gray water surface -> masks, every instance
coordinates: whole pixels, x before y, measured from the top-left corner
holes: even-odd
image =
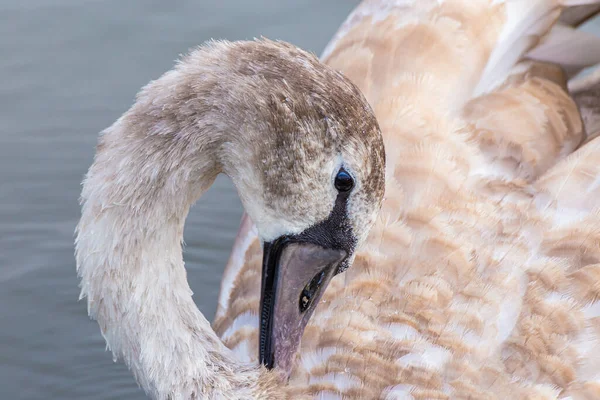
[[[170,68],[179,55],[210,38],[245,39],[261,36],[288,41],[319,54],[338,27],[358,1],[332,0],[261,1],[147,0],[5,0],[0,2],[0,183],[0,399],[140,399],[145,398],[124,365],[113,363],[95,322],[88,319],[84,302],[77,302],[79,293],[73,254],[73,232],[79,216],[78,198],[81,178],[91,163],[98,132],[110,125],[130,106],[138,89]],[[221,275],[237,230],[242,209],[229,179],[220,178],[192,211],[185,230],[186,251],[184,255],[195,302],[210,320],[214,314]]]

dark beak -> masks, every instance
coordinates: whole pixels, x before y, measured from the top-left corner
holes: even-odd
[[[345,250],[324,248],[313,243],[293,241],[283,238],[271,243],[265,243],[263,261],[259,352],[260,362],[270,369],[276,367],[288,376],[292,368],[295,354],[299,345],[304,329],[324,291],[340,264],[348,255]]]

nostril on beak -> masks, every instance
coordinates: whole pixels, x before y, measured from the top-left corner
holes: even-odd
[[[309,283],[305,286],[300,295],[299,303],[299,307],[300,313],[304,313],[310,306],[315,296],[318,292],[325,278],[326,271],[324,269],[313,277]]]

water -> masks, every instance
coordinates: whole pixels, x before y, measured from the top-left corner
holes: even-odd
[[[286,40],[318,54],[357,1],[337,0],[186,1],[138,0],[6,0],[0,3],[0,182],[0,399],[144,399],[143,394],[123,364],[114,364],[106,351],[96,323],[88,319],[84,302],[77,302],[79,292],[73,256],[73,233],[79,214],[78,198],[81,178],[91,162],[98,132],[108,126],[129,107],[138,88],[170,68],[178,55],[210,38],[245,39],[261,36]],[[220,178],[192,211],[185,230],[187,273],[199,308],[211,319],[214,313],[221,275],[243,210],[228,178]]]

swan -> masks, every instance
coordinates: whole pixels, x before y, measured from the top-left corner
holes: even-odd
[[[599,1],[505,0],[364,0],[349,16],[322,55],[322,61],[347,75],[362,90],[375,112],[384,137],[386,153],[386,187],[383,205],[366,241],[356,254],[352,267],[332,279],[306,328],[287,384],[290,390],[318,399],[600,399],[600,176],[599,73],[581,79],[574,77],[582,68],[600,62],[599,39],[575,28],[598,9]],[[258,362],[261,249],[252,217],[245,215],[223,277],[218,309],[213,326],[221,339],[243,362]]]
[[[258,68],[265,79],[274,75],[261,64],[304,52],[277,43],[287,49],[269,58],[261,51],[227,52],[244,44],[213,43],[195,53],[141,92],[135,106],[102,135],[82,192],[82,216],[76,236],[76,255],[83,296],[115,356],[123,358],[147,393],[156,398],[310,398],[339,399],[482,398],[599,399],[600,305],[600,223],[597,107],[588,99],[598,87],[597,80],[570,80],[583,67],[598,62],[598,40],[573,28],[586,16],[556,22],[562,8],[595,1],[507,0],[372,0],[361,3],[340,29],[322,56],[323,62],[345,74],[360,88],[373,108],[383,132],[386,154],[382,152],[376,125],[359,93],[361,116],[350,111],[349,121],[373,127],[356,143],[356,129],[343,130],[351,149],[335,162],[325,150],[309,155],[302,148],[320,143],[322,139],[269,144],[254,139],[238,142],[245,132],[254,138],[257,124],[290,126],[291,120],[246,109],[258,100],[289,117],[286,104],[307,90],[286,90],[287,96],[272,97],[262,79],[253,85],[233,78]],[[223,278],[214,330],[194,306],[181,260],[181,233],[186,211],[216,175],[220,167],[233,178],[247,213]],[[298,236],[331,214],[339,188],[354,186],[355,207],[352,235],[369,235],[355,238],[355,248],[304,244],[314,263],[287,253],[279,256],[279,265],[306,267],[320,274],[294,277],[308,282],[300,293],[292,278],[277,282],[278,289],[293,287],[288,298],[274,306],[265,299],[264,270],[268,276],[273,243],[282,235]],[[302,160],[291,169],[308,169],[306,182],[328,182],[316,187],[285,186],[284,190],[262,187],[280,195],[278,203],[254,187],[262,160],[268,165]],[[327,77],[316,88],[337,112],[346,112],[338,95],[351,85],[310,56],[297,56],[286,74],[276,67],[282,82],[317,70]],[[311,320],[299,319],[295,309],[324,269],[328,275],[309,305]],[[256,147],[294,150],[293,158],[282,152],[230,165]],[[194,149],[221,149],[230,162],[195,156]],[[226,84],[236,96],[190,97],[190,93],[213,93]],[[385,198],[375,221],[382,185],[360,187],[381,180],[385,157]],[[231,147],[192,132],[212,132],[232,140]],[[281,318],[270,319],[278,310],[285,320],[297,323],[287,332]],[[223,73],[232,65],[243,65],[233,77]],[[308,213],[287,209],[290,204],[303,205]],[[314,99],[307,106],[292,110],[311,112]],[[282,209],[264,209],[265,203],[276,205]],[[353,264],[344,274],[331,275]],[[256,360],[270,368],[255,367]],[[320,123],[335,123],[319,116]]]
[[[122,357],[148,395],[160,399],[289,399],[279,372],[241,362],[225,347],[193,302],[184,267],[181,246],[184,222],[191,205],[206,191],[220,172],[228,175],[234,183],[246,211],[256,225],[264,250],[261,357],[265,366],[284,372],[289,371],[303,328],[332,276],[350,266],[355,249],[365,238],[382,201],[384,186],[384,151],[380,130],[368,103],[354,84],[307,52],[287,43],[264,40],[233,42],[213,41],[195,50],[164,75],[141,89],[132,107],[100,135],[93,163],[85,176],[81,197],[82,213],[76,232],[76,258],[82,296],[87,298],[89,316],[98,321],[107,345],[117,359]]]

